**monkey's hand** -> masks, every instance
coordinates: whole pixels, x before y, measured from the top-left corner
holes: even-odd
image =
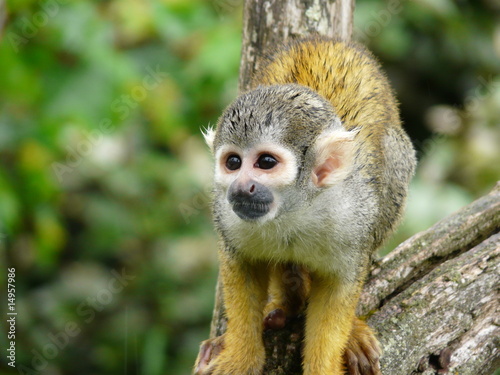
[[[212,360],[216,358],[224,348],[224,335],[206,340],[201,343],[199,353],[195,363],[193,375],[198,375],[207,374],[207,370],[211,364]]]
[[[286,323],[287,317],[287,316],[283,308],[277,307],[279,308],[272,309],[268,309],[270,310],[266,315],[265,313],[264,324],[264,328],[267,329],[271,329],[275,330],[284,328]]]
[[[353,325],[344,355],[344,360],[347,372],[350,375],[381,375],[379,360],[381,353],[381,349],[377,340],[371,328],[358,318],[354,318]]]
[[[242,353],[230,353],[230,350],[225,349],[226,334],[221,335],[221,336],[206,340],[202,342],[198,356],[194,368],[193,375],[260,375],[264,360],[264,352],[258,355],[245,355]]]
[[[371,329],[362,321],[356,318],[353,323],[352,331],[345,351],[344,358],[347,374],[352,375],[381,375],[379,361],[381,351],[378,342]],[[225,344],[224,340],[225,335],[203,341],[200,347],[200,351],[195,366],[194,375],[214,375],[212,363],[219,355],[224,348]],[[266,317],[272,320],[274,314],[271,314]]]

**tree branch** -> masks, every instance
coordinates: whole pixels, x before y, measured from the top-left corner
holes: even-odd
[[[372,314],[367,322],[375,328],[384,351],[381,364],[384,374],[411,374],[421,372],[425,374],[435,374],[437,370],[449,370],[453,373],[468,375],[492,374],[500,364],[499,338],[500,334],[500,300],[499,296],[500,262],[500,183],[493,191],[433,226],[428,230],[413,236],[384,258],[373,269],[363,292],[358,309],[361,314]]]

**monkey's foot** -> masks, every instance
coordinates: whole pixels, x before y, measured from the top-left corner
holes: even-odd
[[[279,308],[277,308],[271,311],[270,311],[264,319],[264,328],[267,329],[271,329],[275,330],[284,328],[284,327],[286,323],[286,315],[283,309]]]
[[[195,363],[193,375],[207,375],[211,373],[207,371],[213,359],[215,359],[220,353],[224,347],[224,335],[206,340],[201,343],[199,353]]]
[[[344,355],[344,360],[347,372],[350,375],[381,375],[379,359],[382,352],[378,342],[371,328],[365,323],[357,318],[356,318],[353,323],[352,331],[351,332]]]

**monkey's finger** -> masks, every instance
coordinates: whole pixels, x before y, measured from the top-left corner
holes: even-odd
[[[375,367],[376,365],[371,362],[362,351],[357,351],[355,352],[347,349],[345,355],[346,363],[348,368],[349,374],[358,375],[377,375]]]
[[[372,336],[365,342],[361,343],[360,348],[364,356],[370,365],[370,370],[365,375],[381,375],[380,369],[380,365],[379,361],[382,351],[377,340]]]
[[[360,371],[361,375],[381,375],[380,368],[380,362],[379,364],[380,353],[376,351],[373,347],[367,346],[368,347],[363,347],[359,353],[357,353],[358,357]]]
[[[372,375],[372,364],[370,361],[362,351],[361,351],[357,353],[357,357],[358,363],[359,373],[362,375]]]
[[[209,342],[208,344],[205,340],[201,345],[196,364],[195,363],[194,375],[199,375],[203,374],[206,369],[209,365],[212,354],[212,347]]]
[[[346,349],[344,355],[346,365],[348,373],[348,375],[361,375],[359,371],[358,362],[358,358],[350,349]]]

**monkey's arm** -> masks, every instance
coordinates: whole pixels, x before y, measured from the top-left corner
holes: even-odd
[[[304,354],[304,375],[331,374],[343,374],[343,357],[353,325],[355,318],[355,310],[362,282],[352,283],[343,281],[336,277],[325,277],[312,275],[311,290],[306,319],[306,332]]]
[[[195,366],[195,375],[202,375],[206,374],[215,375],[259,375],[264,364],[265,356],[262,335],[263,323],[262,312],[267,299],[267,281],[265,265],[240,262],[236,256],[223,249],[219,251],[220,271],[224,289],[224,303],[228,320],[226,333],[221,341],[222,351],[217,355],[217,353],[208,356],[217,356],[214,360],[210,362],[210,358],[203,359],[203,348]],[[208,339],[206,345],[214,345]]]

